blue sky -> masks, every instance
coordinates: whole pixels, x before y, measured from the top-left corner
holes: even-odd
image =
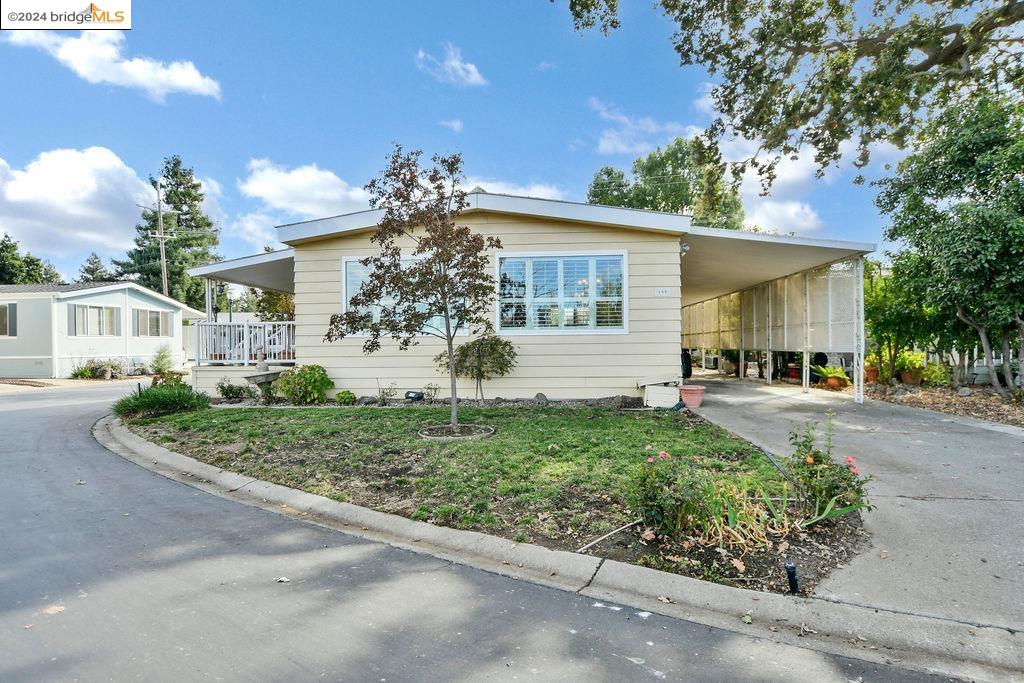
[[[565,2],[309,3],[162,3],[134,0],[132,31],[2,33],[0,58],[8,104],[0,110],[0,227],[71,277],[91,249],[106,257],[122,254],[133,235],[138,202],[153,201],[143,181],[175,152],[202,178],[209,194],[208,208],[222,230],[221,254],[229,257],[253,253],[273,240],[273,224],[355,210],[366,204],[361,186],[380,169],[393,141],[432,152],[462,151],[471,182],[490,190],[583,200],[592,174],[604,164],[627,169],[636,155],[708,123],[705,71],[680,67],[670,44],[672,24],[644,3],[623,3],[622,28],[609,36],[574,33]],[[849,166],[816,180],[809,154],[783,166],[772,198],[758,198],[754,182],[744,187],[747,216],[763,226],[813,236],[879,241],[883,223],[872,203],[872,189],[853,185]],[[738,154],[744,146],[734,142],[727,148]]]

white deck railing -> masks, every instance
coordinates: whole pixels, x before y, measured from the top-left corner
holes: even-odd
[[[258,361],[260,349],[264,352],[268,364],[295,363],[295,322],[284,322],[200,322],[195,325],[196,364],[216,364],[255,365]]]

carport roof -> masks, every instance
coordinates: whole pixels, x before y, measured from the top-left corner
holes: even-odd
[[[876,245],[869,243],[764,234],[745,231],[694,227],[688,215],[472,191],[468,196],[467,214],[482,212],[527,216],[677,235],[688,248],[682,260],[684,305],[747,288],[763,282],[874,251]],[[287,249],[190,269],[189,273],[241,284],[289,292],[294,291],[294,251]],[[381,210],[368,210],[337,216],[277,226],[280,242],[292,245],[375,228],[383,214]]]

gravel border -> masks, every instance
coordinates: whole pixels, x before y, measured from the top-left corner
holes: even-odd
[[[817,598],[800,598],[721,585],[611,560],[515,542],[476,532],[442,527],[333,500],[214,467],[156,445],[129,431],[114,415],[99,419],[93,428],[94,437],[109,450],[149,470],[217,495],[340,530],[346,533],[503,575],[737,632],[860,659],[879,662],[898,662],[904,666],[940,674],[986,680],[1011,680],[1024,670],[1024,634],[1003,628],[860,606]]]

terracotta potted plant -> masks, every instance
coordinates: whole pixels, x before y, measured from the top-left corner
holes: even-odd
[[[836,366],[817,366],[811,366],[815,373],[825,381],[826,385],[829,389],[838,390],[846,386],[848,379],[845,371],[842,367]]]
[[[916,386],[920,386],[923,377],[925,354],[920,352],[904,351],[899,354],[896,365],[896,369],[900,376],[902,383],[909,385]]]
[[[873,365],[865,367],[865,381],[869,383],[874,383],[878,381],[880,373],[880,369],[876,366]]]
[[[693,408],[700,407],[702,403],[705,386],[692,384],[682,384],[680,387],[680,399],[687,408]]]

